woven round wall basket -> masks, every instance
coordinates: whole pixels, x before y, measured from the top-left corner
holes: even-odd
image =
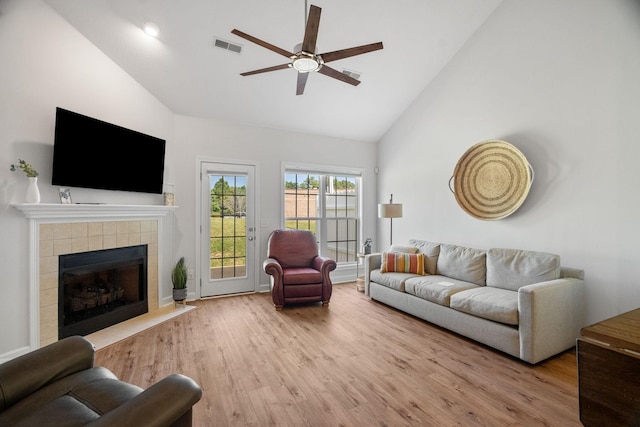
[[[534,178],[533,170],[526,158],[516,147],[507,142],[499,140],[489,140],[474,145],[467,150],[457,163],[449,183],[449,187],[454,194],[457,202],[462,209],[470,215],[480,220],[499,220],[512,214],[520,207],[526,198]],[[453,180],[453,189],[450,187]]]

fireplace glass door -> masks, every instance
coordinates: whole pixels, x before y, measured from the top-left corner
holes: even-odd
[[[135,246],[63,255],[59,256],[59,338],[75,335],[85,335],[148,312],[147,289],[147,245]]]

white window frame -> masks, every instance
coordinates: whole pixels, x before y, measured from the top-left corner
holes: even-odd
[[[358,197],[356,210],[357,228],[356,245],[360,244],[361,237],[363,234],[363,180],[364,170],[359,168],[347,168],[343,167],[283,162],[282,164],[280,177],[281,181],[281,189],[280,193],[281,197],[281,228],[286,228],[285,203],[285,190],[286,192],[285,174],[289,173],[308,174],[316,174],[326,176],[347,176],[356,178]],[[320,184],[319,203],[319,209],[322,214],[320,217],[315,217],[320,223],[320,236],[316,236],[319,240],[320,255],[326,255],[327,249],[327,222],[325,201],[326,199],[325,186]],[[358,261],[356,256],[354,260],[350,260],[347,262],[338,262],[339,265],[356,265]],[[356,254],[360,251],[356,247]]]

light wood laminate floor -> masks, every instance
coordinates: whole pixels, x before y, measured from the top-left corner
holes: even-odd
[[[276,312],[268,294],[252,294],[193,302],[198,308],[98,351],[95,364],[107,367],[122,379],[145,388],[171,373],[182,373],[195,379],[203,389],[203,398],[194,408],[194,426],[557,426],[579,426],[576,356],[572,350],[533,366],[369,299],[356,290],[355,283],[334,285],[330,306],[324,308],[318,304],[288,307]]]

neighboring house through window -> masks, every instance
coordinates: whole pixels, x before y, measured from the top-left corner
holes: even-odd
[[[311,170],[307,168],[290,166],[284,168],[284,225],[286,229],[298,229],[309,230],[313,232],[319,244],[320,255],[334,259],[339,263],[356,262],[357,258],[358,239],[361,225],[360,211],[361,173],[329,170]]]

